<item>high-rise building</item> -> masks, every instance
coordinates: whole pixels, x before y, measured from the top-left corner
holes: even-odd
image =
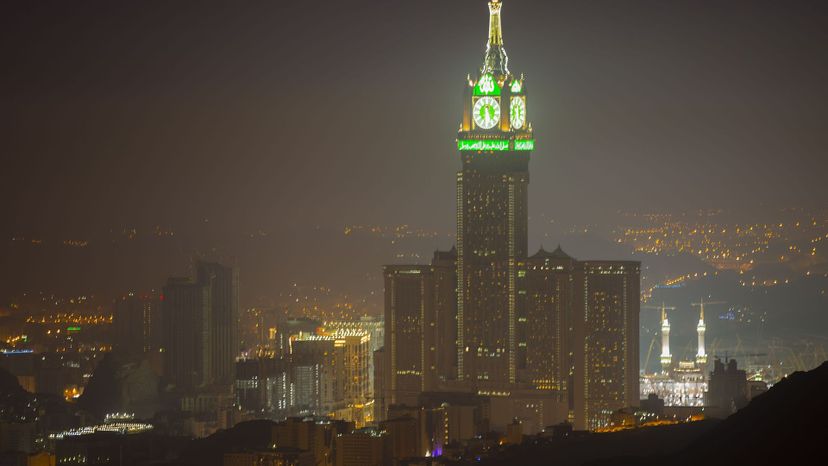
[[[294,384],[296,388],[295,398],[298,405],[307,404],[310,414],[321,415],[333,415],[337,418],[354,421],[361,425],[364,421],[364,415],[349,415],[347,410],[362,410],[369,401],[373,399],[369,361],[372,356],[370,349],[370,333],[353,330],[341,330],[335,333],[324,335],[306,334],[302,333],[295,338],[292,345],[295,364]]]
[[[433,309],[433,298],[430,266],[420,266],[388,266],[384,267],[385,293],[385,318],[386,326],[384,351],[387,362],[384,366],[387,378],[382,384],[386,392],[384,397],[386,405],[399,404],[416,404],[418,395],[426,389],[426,378],[427,356],[425,327],[430,319],[429,315]]]
[[[383,347],[373,352],[374,370],[373,374],[374,376],[374,411],[373,416],[375,421],[381,421],[385,420],[387,416],[386,391],[385,385],[388,381],[386,364],[389,362],[385,355],[385,348]]]
[[[215,263],[198,262],[196,278],[171,278],[163,289],[164,351],[164,371],[169,380],[179,389],[186,391],[217,384],[229,387],[234,383],[235,360],[238,349],[238,270]]]
[[[113,321],[115,332],[115,347],[124,350],[135,353],[142,353],[156,350],[160,348],[163,342],[162,333],[164,327],[161,314],[161,301],[155,292],[143,293],[129,292],[114,301],[113,308]]]
[[[211,294],[208,286],[194,281],[188,278],[170,278],[163,290],[162,298],[165,327],[164,348],[164,372],[169,381],[179,389],[187,391],[210,384],[213,379],[210,347],[211,323]]]
[[[457,369],[457,285],[456,262],[457,257],[456,248],[446,251],[435,251],[432,261],[433,311],[427,324],[428,346],[427,350],[432,355],[428,358],[433,367],[429,367],[429,371],[433,372],[434,380],[436,384],[456,379]]]
[[[575,274],[576,290],[573,311],[573,366],[574,422],[577,429],[594,429],[606,425],[612,412],[618,409],[639,405],[639,353],[640,263],[631,261],[585,261],[577,263]]]
[[[519,264],[527,255],[529,156],[534,144],[532,129],[526,118],[526,83],[523,76],[514,75],[509,71],[501,27],[501,1],[489,1],[489,35],[483,66],[473,78],[469,77],[464,97],[464,114],[457,140],[463,168],[457,173],[457,365],[457,379],[469,381],[473,387],[502,387],[517,380],[517,320],[518,316],[517,279]]]
[[[384,369],[387,379],[382,382],[386,405],[399,404],[415,405],[420,392],[434,389],[442,383],[455,378],[456,368],[456,291],[455,268],[456,250],[436,251],[431,265],[387,265],[384,270],[385,288],[385,315],[386,329],[383,355],[386,359]]]
[[[394,265],[385,267],[385,313],[384,378],[376,384],[385,388],[375,396],[382,399],[378,420],[400,405],[415,405],[435,394],[488,399],[490,408],[484,423],[505,428],[502,413],[522,404],[521,427],[528,434],[539,426],[562,421],[568,405],[570,419],[579,422],[578,428],[598,427],[611,410],[638,404],[638,315],[640,304],[639,262],[596,261],[579,262],[559,249],[528,256],[528,193],[530,153],[534,150],[534,133],[527,119],[527,79],[509,70],[501,26],[502,1],[489,0],[488,44],[481,69],[468,79],[463,98],[463,115],[456,142],[462,164],[456,178],[457,226],[456,250],[436,253],[431,265]],[[454,345],[453,356],[446,350]]]
[[[260,358],[240,360],[236,362],[235,399],[237,407],[242,410],[256,413],[269,412],[280,415],[287,408],[283,401],[283,394],[286,388],[287,360],[280,358],[272,358],[264,357]]]
[[[214,379],[213,383],[228,384],[233,383],[236,357],[239,351],[238,332],[239,308],[239,290],[238,269],[211,262],[197,262],[197,282],[209,288],[211,308],[210,343],[210,355],[211,373]]]
[[[559,247],[551,253],[541,248],[539,252],[527,259],[525,269],[518,272],[520,278],[524,279],[522,288],[525,289],[525,315],[518,318],[519,341],[518,350],[524,352],[526,379],[535,388],[547,390],[566,390],[569,371],[568,341],[569,333],[569,313],[572,305],[575,261]]]
[[[374,370],[375,360],[373,356],[375,351],[383,347],[384,343],[384,333],[385,325],[383,320],[369,316],[362,316],[359,320],[347,321],[326,321],[322,327],[322,333],[343,335],[348,333],[361,335],[367,333],[370,337],[370,354],[368,358],[368,369],[369,379],[367,388],[370,393],[369,398],[374,398],[374,387],[376,383],[374,377]]]
[[[337,378],[336,361],[334,343],[333,339],[310,335],[300,334],[292,344],[292,357],[293,363],[291,382],[292,390],[290,403],[301,415],[324,415],[342,407],[341,392],[339,385],[345,381]]]
[[[370,334],[357,330],[341,330],[332,334],[338,357],[337,363],[341,368],[340,372],[343,380],[343,397],[347,405],[353,407],[359,405],[363,405],[373,399],[373,387],[371,383],[373,368],[370,361],[373,356],[371,349]]]

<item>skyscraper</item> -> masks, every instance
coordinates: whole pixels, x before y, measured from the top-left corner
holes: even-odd
[[[337,377],[336,357],[333,339],[312,334],[301,334],[294,338],[291,346],[292,350],[293,371],[291,383],[291,404],[298,409],[300,414],[324,415],[342,407],[341,402],[341,384],[347,382]]]
[[[563,421],[567,410],[579,428],[596,428],[614,410],[638,404],[638,360],[639,262],[577,261],[559,248],[528,257],[528,207],[529,159],[534,147],[533,130],[526,117],[527,90],[525,77],[509,71],[501,24],[502,1],[490,0],[488,41],[481,70],[468,78],[464,96],[463,117],[456,141],[462,165],[457,175],[457,245],[451,252],[436,252],[431,265],[385,266],[385,345],[382,351],[384,378],[377,381],[382,408],[376,416],[381,419],[394,405],[418,403],[418,399],[444,400],[450,391],[461,399],[487,399],[490,426],[511,423],[516,414],[533,419],[522,426],[533,429]],[[453,357],[445,350],[454,343]]]
[[[639,405],[639,353],[640,263],[631,261],[585,261],[577,263],[575,274],[576,291],[575,304],[573,308],[573,361],[574,419],[576,429],[593,429],[605,425],[613,411],[626,407]]]
[[[435,390],[442,382],[455,379],[456,367],[456,271],[455,266],[456,250],[435,251],[431,265],[389,265],[384,268],[385,290],[385,317],[386,329],[383,355],[386,359],[384,366],[386,380],[378,382],[386,391],[375,396],[385,396],[386,405],[399,404],[416,405],[419,394],[428,390]]]
[[[370,334],[364,331],[343,329],[333,333],[323,335],[302,333],[293,338],[294,384],[296,391],[294,396],[299,406],[305,406],[311,415],[331,415],[339,419],[347,419],[361,425],[365,422],[365,416],[361,411],[373,397],[369,367],[369,360],[372,356],[370,348]]]
[[[430,368],[437,384],[457,378],[457,354],[456,350],[457,340],[457,284],[456,263],[457,255],[456,248],[447,251],[435,251],[432,261],[433,289],[433,301],[434,311],[428,326],[429,340],[428,351],[433,355],[429,359],[434,367]]]
[[[518,273],[525,279],[525,317],[519,319],[519,324],[525,324],[518,328],[524,339],[526,379],[535,388],[549,390],[566,390],[569,368],[569,315],[572,304],[575,260],[558,247],[554,252],[547,252],[543,248],[527,260],[525,270]]]
[[[489,1],[489,35],[483,66],[474,78],[469,77],[464,97],[464,112],[457,143],[461,155],[462,169],[457,175],[457,377],[475,386],[502,387],[517,380],[516,326],[518,310],[517,289],[518,263],[526,259],[528,235],[528,170],[529,156],[534,144],[531,126],[526,119],[526,84],[523,76],[513,75],[508,68],[508,58],[504,49],[501,22],[501,1]]]
[[[376,362],[373,353],[382,348],[384,344],[384,329],[385,325],[383,320],[368,316],[362,316],[359,321],[328,321],[323,324],[324,333],[341,334],[348,331],[368,334],[370,338],[370,353],[367,358],[368,364],[368,373],[369,377],[367,390],[370,394],[369,398],[375,398],[374,389],[376,383],[374,379],[374,366]]]
[[[211,296],[209,287],[196,282],[189,278],[170,278],[162,293],[165,328],[164,339],[164,372],[170,383],[185,392],[210,384],[213,379],[210,348],[211,322]]]
[[[156,292],[142,293],[129,292],[114,301],[113,307],[114,323],[116,338],[115,347],[120,349],[135,353],[141,353],[156,350],[161,347],[163,339],[162,334],[164,327],[161,312],[161,302]]]
[[[196,280],[189,278],[171,278],[163,290],[165,374],[177,388],[187,391],[212,385],[230,386],[234,383],[235,359],[238,349],[238,274],[236,269],[215,263],[198,262]]]
[[[384,366],[387,379],[382,384],[385,390],[385,405],[398,404],[416,405],[419,394],[426,389],[426,380],[425,373],[427,361],[425,326],[433,307],[432,281],[430,267],[425,265],[413,266],[386,266],[384,271],[385,283],[385,319],[386,325],[384,353],[387,362]]]
[[[198,262],[197,267],[197,279],[199,283],[209,288],[211,309],[210,318],[210,370],[215,383],[226,384],[234,383],[235,359],[239,350],[238,335],[238,323],[239,315],[238,272],[236,268],[224,266],[218,263]]]

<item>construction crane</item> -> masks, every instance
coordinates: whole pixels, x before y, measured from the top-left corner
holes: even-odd
[[[705,301],[703,297],[699,302],[697,302],[691,303],[691,306],[696,307],[700,307],[700,313],[703,318],[704,306],[709,305],[727,304],[727,301]]]
[[[678,308],[671,306],[666,306],[666,304],[662,303],[662,305],[658,306],[641,306],[642,309],[663,310],[675,310]]]
[[[657,336],[657,334],[652,337],[647,353],[645,360],[644,367],[645,374],[647,372],[646,371],[649,366],[649,362],[651,355],[652,350],[656,342]]]

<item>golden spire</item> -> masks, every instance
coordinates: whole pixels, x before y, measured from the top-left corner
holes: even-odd
[[[488,45],[503,45],[501,26],[501,21],[500,12],[502,5],[499,0],[494,0],[489,2],[490,19],[489,24],[489,30]]]
[[[485,59],[482,73],[497,73],[503,75],[509,74],[508,67],[508,59],[503,44],[503,39],[501,23],[501,12],[502,4],[500,0],[492,0],[488,3],[490,16],[489,21],[489,32]]]

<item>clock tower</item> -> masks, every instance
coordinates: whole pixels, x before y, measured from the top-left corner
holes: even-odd
[[[457,323],[458,379],[465,381],[480,391],[503,391],[516,382],[518,365],[517,330],[521,304],[518,291],[519,270],[527,256],[528,228],[528,165],[534,141],[531,125],[527,120],[527,92],[524,76],[512,74],[508,67],[508,58],[504,47],[501,23],[502,1],[493,0],[488,3],[489,11],[488,41],[483,65],[475,76],[469,76],[465,87],[463,117],[457,139],[462,165],[457,175]]]

